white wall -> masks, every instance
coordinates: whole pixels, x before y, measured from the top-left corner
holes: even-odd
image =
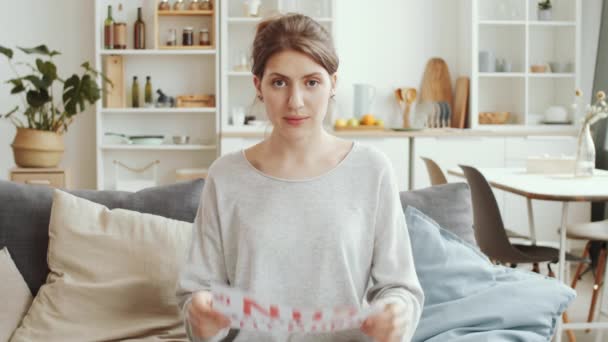
[[[51,49],[60,51],[62,55],[54,57],[60,77],[68,78],[71,74],[81,72],[80,64],[86,60],[94,64],[93,6],[94,0],[56,0],[52,1],[20,0],[5,4],[7,10],[0,11],[0,45],[15,49],[15,46],[28,47],[45,44]],[[66,151],[62,164],[70,171],[71,183],[79,188],[95,188],[95,124],[94,111],[90,109],[77,116],[75,121],[70,127],[65,139]],[[0,179],[8,179],[8,169],[15,166],[10,145],[15,133],[14,127],[6,120],[0,120]],[[20,99],[10,95],[10,87],[3,82],[14,76],[4,56],[0,56],[0,113],[5,113],[20,103]],[[19,51],[14,54],[20,59],[26,55]]]
[[[400,116],[393,94],[393,89],[398,86],[419,87],[428,59],[437,56],[446,60],[453,80],[470,72],[470,0],[378,0],[373,2],[358,0],[337,0],[336,35],[337,50],[341,61],[339,72],[338,101],[338,115],[349,116],[352,110],[352,83],[368,83],[377,87],[379,94],[372,110],[389,123],[397,123]],[[55,58],[61,75],[76,72],[83,60],[94,61],[93,28],[93,0],[55,0],[51,1],[22,0],[11,2],[10,11],[0,11],[0,45],[12,48],[17,45],[29,47],[43,43],[63,53]],[[79,115],[66,136],[66,151],[62,165],[70,170],[73,186],[80,188],[95,188],[95,123],[93,110],[88,110]],[[583,0],[583,90],[589,95],[593,78],[601,0]],[[14,135],[14,128],[5,120],[0,120],[0,179],[7,179],[8,169],[14,165],[10,144]],[[2,82],[13,76],[3,57],[0,64],[0,113],[11,110],[19,99],[9,95],[10,87]]]
[[[336,38],[337,51],[341,61],[339,72],[339,87],[337,95],[339,116],[350,117],[352,112],[352,83],[368,83],[377,87],[377,96],[372,111],[390,123],[398,124],[401,116],[392,91],[397,87],[419,87],[427,61],[433,57],[441,57],[446,61],[453,79],[460,74],[459,61],[462,52],[458,46],[459,18],[459,1],[449,0],[409,0],[403,1],[387,0],[370,2],[361,0],[347,1],[338,0],[336,15]]]

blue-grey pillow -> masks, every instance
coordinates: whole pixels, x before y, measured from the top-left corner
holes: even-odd
[[[416,208],[431,218],[442,227],[457,235],[462,239],[473,245],[477,245],[474,234],[473,225],[473,216],[470,189],[468,183],[448,183],[421,189],[401,192],[400,197],[403,210],[410,206]]]
[[[495,265],[476,248],[440,226],[417,209],[408,206],[405,212],[413,253],[416,271],[425,294],[425,301],[421,319],[412,341],[427,341],[431,342],[448,341],[454,342],[509,341],[548,341],[554,333],[557,321],[576,295],[571,288],[555,279],[527,271]]]
[[[46,262],[49,237],[48,232],[52,202],[53,189],[45,187],[27,185],[4,181],[0,181],[0,248],[7,247],[10,251],[16,265],[34,296],[45,282],[48,272],[48,266]],[[135,193],[115,191],[77,190],[69,192],[74,195],[104,205],[111,209],[119,208],[152,214],[186,222],[193,222],[197,211],[204,183],[203,179],[144,189]]]

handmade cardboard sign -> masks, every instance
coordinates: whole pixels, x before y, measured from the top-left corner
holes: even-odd
[[[213,308],[230,319],[232,328],[257,331],[295,333],[312,333],[333,332],[351,329],[358,329],[369,316],[381,311],[381,307],[374,305],[366,308],[348,307],[339,307],[319,309],[299,308],[259,301],[246,293],[238,289],[215,284],[211,286]]]

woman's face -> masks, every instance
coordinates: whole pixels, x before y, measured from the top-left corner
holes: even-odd
[[[323,120],[326,114],[330,97],[334,94],[336,79],[336,74],[330,76],[326,70],[306,54],[291,50],[287,50],[275,54],[268,59],[262,79],[254,76],[254,83],[256,87],[258,96],[262,96],[266,109],[267,114],[274,127],[283,136],[298,138],[308,135],[321,129]]]

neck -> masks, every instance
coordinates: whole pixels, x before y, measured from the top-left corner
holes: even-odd
[[[285,160],[290,160],[299,163],[315,162],[319,157],[320,151],[324,151],[333,139],[331,135],[321,128],[319,130],[311,133],[310,135],[296,139],[290,139],[283,136],[276,130],[273,130],[267,142],[267,150],[270,155]]]

